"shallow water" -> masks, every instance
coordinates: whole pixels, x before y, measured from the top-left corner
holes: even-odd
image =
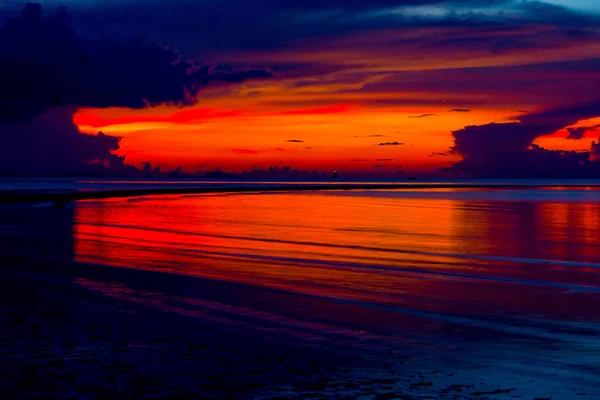
[[[578,392],[600,397],[600,189],[590,187],[581,189],[442,189],[399,191],[369,191],[177,196],[162,196],[79,202],[64,210],[45,208],[32,211],[22,224],[12,218],[0,231],[5,240],[2,251],[25,251],[18,246],[27,238],[28,254],[66,258],[80,262],[173,273],[202,278],[220,285],[195,289],[179,286],[161,286],[160,282],[126,281],[104,276],[82,276],[76,279],[77,285],[99,293],[184,315],[193,311],[209,321],[249,331],[278,336],[280,340],[347,351],[357,351],[369,358],[393,361],[389,355],[400,352],[407,365],[453,372],[441,384],[470,383],[516,388],[523,395],[576,398]],[[55,212],[70,216],[60,229],[47,229]],[[54,245],[48,246],[47,235],[52,235]]]

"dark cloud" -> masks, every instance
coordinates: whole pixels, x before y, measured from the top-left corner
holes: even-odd
[[[395,160],[392,158],[383,158],[381,159],[376,159],[375,161],[379,162],[390,161]]]
[[[597,94],[596,88],[600,83],[600,58],[557,62],[543,62],[527,65],[461,68],[395,72],[379,82],[367,83],[360,89],[353,89],[348,92],[364,94],[376,99],[372,103],[387,106],[395,106],[405,104],[428,106],[440,104],[439,98],[444,98],[458,109],[470,109],[474,107],[488,107],[493,104],[512,106],[516,104],[548,104],[559,97],[564,104],[580,102],[595,98]],[[403,99],[385,98],[400,91],[407,95],[409,100]],[[435,97],[428,100],[417,98],[423,92]],[[532,112],[521,108],[518,113],[527,113]],[[485,101],[482,101],[482,94],[485,94]]]
[[[260,153],[259,152],[259,150],[253,149],[238,148],[234,148],[233,150],[232,148],[232,152],[238,154],[252,154],[252,155]]]
[[[350,138],[365,138],[382,137],[389,137],[388,135],[378,134],[374,134],[372,135],[363,135],[353,136]]]
[[[394,141],[396,142],[382,142],[377,145],[379,146],[398,146],[403,145],[405,144],[400,142]]]
[[[9,19],[0,29],[0,139],[4,143],[0,149],[1,172],[46,174],[67,172],[74,173],[94,167],[93,173],[108,173],[98,168],[110,169],[113,173],[132,173],[138,170],[123,165],[124,157],[118,157],[111,153],[119,148],[119,138],[103,135],[82,135],[72,123],[72,116],[78,107],[105,107],[118,106],[141,108],[149,105],[167,103],[182,105],[192,104],[200,88],[212,82],[237,83],[250,79],[271,77],[270,71],[248,68],[229,68],[205,65],[196,65],[182,60],[178,52],[143,40],[89,40],[75,35],[65,8],[61,7],[52,16],[44,17],[40,4],[28,3],[19,17]]]
[[[124,164],[125,158],[111,153],[119,148],[120,138],[106,135],[100,133],[96,135],[81,134],[72,121],[73,109],[68,107],[50,109],[44,114],[36,116],[29,122],[21,124],[1,124],[0,129],[0,140],[2,144],[0,151],[0,175],[37,175],[41,176],[58,175],[68,176],[87,175],[138,175],[139,171],[135,168]]]
[[[596,125],[588,127],[583,127],[571,128],[573,127],[566,128],[569,134],[568,133],[567,139],[578,140],[582,139],[586,132],[594,130],[598,128],[600,128],[600,125]]]
[[[331,178],[330,174],[324,172],[292,169],[291,167],[287,166],[281,167],[271,167],[265,170],[261,169],[253,169],[249,171],[242,171],[239,175],[240,178],[245,179],[263,179],[286,180],[322,179]]]
[[[581,152],[544,149],[532,143],[537,137],[547,135],[581,120],[600,116],[600,101],[561,107],[520,116],[518,122],[500,124],[494,123],[478,126],[468,126],[453,133],[455,142],[452,150],[464,158],[448,169],[457,172],[462,172],[481,177],[534,177],[538,178],[547,177],[597,177],[600,172],[600,164],[594,160],[594,147],[588,152]]]
[[[182,178],[187,177],[187,176],[180,165],[179,167],[176,168],[176,169],[169,172],[168,175],[169,178]]]
[[[591,149],[591,158],[592,160],[597,162],[600,161],[600,136],[598,139],[598,142],[592,142]]]
[[[295,139],[287,139],[289,140],[285,140],[285,142],[297,143],[301,143],[305,142],[303,140]]]
[[[463,108],[455,108],[448,111],[449,112],[455,112],[464,113],[471,112],[471,109]]]
[[[199,53],[204,50],[239,49],[275,49],[284,47],[295,39],[341,34],[369,29],[429,26],[443,27],[450,26],[473,28],[510,25],[521,26],[527,23],[539,23],[550,24],[558,22],[571,28],[587,26],[594,16],[574,12],[562,7],[530,1],[497,0],[493,1],[473,0],[452,1],[442,0],[386,0],[368,1],[364,0],[300,1],[259,0],[250,2],[242,0],[205,1],[177,0],[169,1],[167,7],[163,1],[128,0],[122,1],[72,2],[72,8],[78,26],[90,34],[105,35],[107,31],[115,34],[132,33],[171,43],[188,52]],[[498,35],[489,41],[505,39],[504,47],[497,45],[498,49],[519,45],[514,38]],[[426,8],[415,16],[414,7],[435,5],[436,13]],[[402,7],[412,6],[413,12],[403,12]],[[459,41],[453,45],[465,45]],[[389,12],[392,7],[395,12]]]
[[[158,166],[154,168],[152,166],[150,162],[143,162],[142,165],[142,172],[145,177],[159,177],[161,173],[160,167]]]
[[[393,168],[395,167],[391,165],[377,164],[372,168]]]
[[[432,152],[430,155],[431,157],[436,156],[448,156],[451,154],[448,152]]]
[[[420,114],[422,115],[409,116],[409,118],[423,118],[435,116],[438,114]]]
[[[52,107],[61,106],[109,107],[118,106],[137,108],[159,103],[192,104],[196,94],[201,87],[211,82],[242,82],[247,79],[271,77],[271,73],[265,70],[220,68],[204,65],[196,66],[182,60],[176,51],[140,40],[87,40],[75,35],[64,8],[59,8],[55,15],[43,18],[41,6],[31,2],[25,8],[20,18],[13,18],[7,21],[0,32],[0,122],[24,122]]]

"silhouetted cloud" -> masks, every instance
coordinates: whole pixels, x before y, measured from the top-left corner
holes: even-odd
[[[67,176],[80,175],[137,175],[140,170],[124,164],[125,158],[111,153],[119,148],[120,138],[100,133],[96,135],[81,134],[72,121],[73,109],[69,107],[52,108],[45,113],[33,118],[30,122],[18,124],[0,124],[0,139],[2,143],[0,147],[0,174],[7,175],[63,175]]]
[[[268,71],[248,68],[242,69],[221,68],[209,65],[197,65],[183,61],[177,51],[140,40],[109,40],[95,41],[81,38],[74,33],[64,8],[60,8],[53,16],[43,18],[41,4],[28,3],[20,17],[8,20],[0,31],[0,86],[0,122],[24,122],[52,107],[63,106],[107,107],[114,106],[137,108],[160,103],[191,104],[195,101],[195,95],[202,86],[214,81],[239,83],[251,78],[266,78],[273,75]]]
[[[239,175],[230,173],[223,171],[219,168],[215,168],[214,170],[210,171],[206,171],[203,175],[204,178],[215,179],[227,179],[238,178],[238,176]]]
[[[240,178],[245,179],[256,179],[293,180],[316,179],[326,179],[332,177],[328,173],[316,171],[301,170],[293,169],[287,165],[282,167],[271,167],[265,170],[259,169],[253,169],[249,171],[242,171],[239,175]]]
[[[352,138],[367,138],[384,137],[389,137],[388,135],[378,134],[374,134],[372,135],[360,135],[350,137]]]
[[[375,161],[380,162],[388,161],[392,161],[395,159],[391,158],[384,158],[380,159],[376,159]]]
[[[471,112],[471,109],[463,108],[455,108],[447,111],[450,112],[455,112],[464,113]]]
[[[176,169],[169,172],[168,175],[169,178],[182,178],[187,177],[187,174],[184,172],[182,167],[180,166],[176,168]]]
[[[448,156],[451,154],[448,152],[432,152],[430,155],[431,157],[436,156]]]
[[[183,61],[177,51],[141,40],[89,40],[75,35],[64,7],[59,8],[52,16],[44,17],[40,3],[28,3],[19,17],[9,19],[0,29],[0,138],[3,142],[0,152],[0,173],[25,173],[29,174],[76,173],[88,172],[98,174],[143,172],[123,164],[124,158],[112,154],[119,146],[120,138],[104,135],[82,135],[71,121],[77,107],[110,107],[115,106],[141,108],[156,104],[168,103],[182,105],[192,104],[200,88],[212,82],[237,83],[254,78],[266,78],[272,76],[270,71],[251,68],[236,69],[194,64]]]
[[[142,172],[144,176],[149,177],[157,177],[161,175],[160,167],[153,168],[150,162],[143,162],[142,165]]]
[[[600,100],[583,104],[566,106],[520,116],[518,122],[500,124],[494,123],[477,126],[468,126],[452,133],[455,140],[452,150],[464,158],[448,169],[481,177],[556,177],[597,177],[600,172],[600,164],[594,158],[595,146],[588,152],[582,152],[545,149],[532,143],[537,137],[550,134],[582,120],[600,116]]]
[[[233,151],[231,152],[238,154],[258,154],[260,150],[252,149],[239,148],[235,148],[231,150]]]
[[[576,140],[581,140],[586,133],[586,132],[594,130],[598,128],[600,128],[600,124],[588,127],[580,127],[574,128],[570,127],[566,128],[569,134],[568,133],[567,139]]]
[[[598,139],[598,142],[592,142],[591,149],[591,157],[592,161],[600,162],[600,136]]]
[[[297,143],[301,143],[305,142],[303,140],[295,139],[287,139],[289,140],[285,140],[285,142]]]
[[[438,115],[436,114],[420,114],[422,115],[409,116],[409,118],[424,118],[434,116]]]
[[[396,146],[403,145],[405,144],[400,142],[394,141],[396,142],[382,142],[377,145],[379,146]]]

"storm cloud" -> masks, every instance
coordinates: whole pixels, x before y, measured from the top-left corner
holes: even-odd
[[[43,17],[41,4],[28,3],[18,17],[9,19],[0,30],[0,137],[3,143],[0,153],[0,173],[71,173],[93,163],[122,173],[124,158],[112,154],[119,146],[120,138],[103,135],[82,135],[72,123],[72,116],[78,107],[121,107],[140,108],[165,103],[180,105],[194,104],[198,92],[203,86],[213,83],[238,83],[250,79],[271,77],[270,71],[250,68],[234,69],[185,62],[175,50],[142,40],[89,40],[76,35],[64,7],[59,7],[51,16]]]
[[[545,149],[532,142],[538,137],[550,134],[582,120],[600,116],[600,101],[555,108],[519,116],[519,122],[503,123],[493,123],[476,126],[469,126],[453,132],[454,140],[453,152],[464,158],[448,169],[457,172],[462,172],[479,177],[547,178],[552,177],[598,177],[600,173],[600,163],[596,162],[597,145],[593,144],[589,152],[581,152]]]

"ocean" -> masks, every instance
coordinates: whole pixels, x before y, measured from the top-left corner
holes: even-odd
[[[204,333],[207,326],[229,338],[223,346],[234,349],[228,376],[237,382],[258,364],[240,362],[256,347],[270,360],[262,376],[267,384],[234,392],[245,398],[385,398],[472,398],[600,398],[600,188],[595,182],[525,181],[477,181],[478,187],[442,188],[432,180],[430,188],[333,190],[269,192],[264,183],[251,183],[253,192],[164,195],[75,201],[60,209],[47,204],[0,204],[0,257],[4,279],[2,317],[9,321],[11,310],[19,309],[43,319],[27,299],[50,299],[43,293],[58,284],[68,288],[68,304],[78,303],[61,332],[98,353],[144,340],[145,333],[116,322],[128,315],[134,325],[152,320],[194,321],[192,342],[199,340],[211,347]],[[50,181],[4,181],[0,189],[56,191],[102,190],[141,185],[216,185],[212,182]],[[14,322],[1,330],[5,353],[21,368],[27,351],[9,349],[38,345],[34,334],[14,345],[16,329],[33,330],[30,321]],[[108,350],[77,330],[84,312],[102,316],[115,335]],[[310,355],[310,361],[330,366],[296,373],[294,360],[309,356],[288,356],[289,349]],[[147,347],[136,347],[126,361],[133,365],[152,351]],[[201,371],[210,370],[211,356],[193,365]],[[16,391],[19,386],[16,378],[4,383]],[[171,352],[166,364],[182,361]],[[507,182],[528,187],[493,187]],[[226,398],[228,388],[211,388]],[[17,306],[7,306],[13,297],[22,298]],[[275,380],[274,370],[288,371]],[[299,374],[306,380],[294,386]]]

